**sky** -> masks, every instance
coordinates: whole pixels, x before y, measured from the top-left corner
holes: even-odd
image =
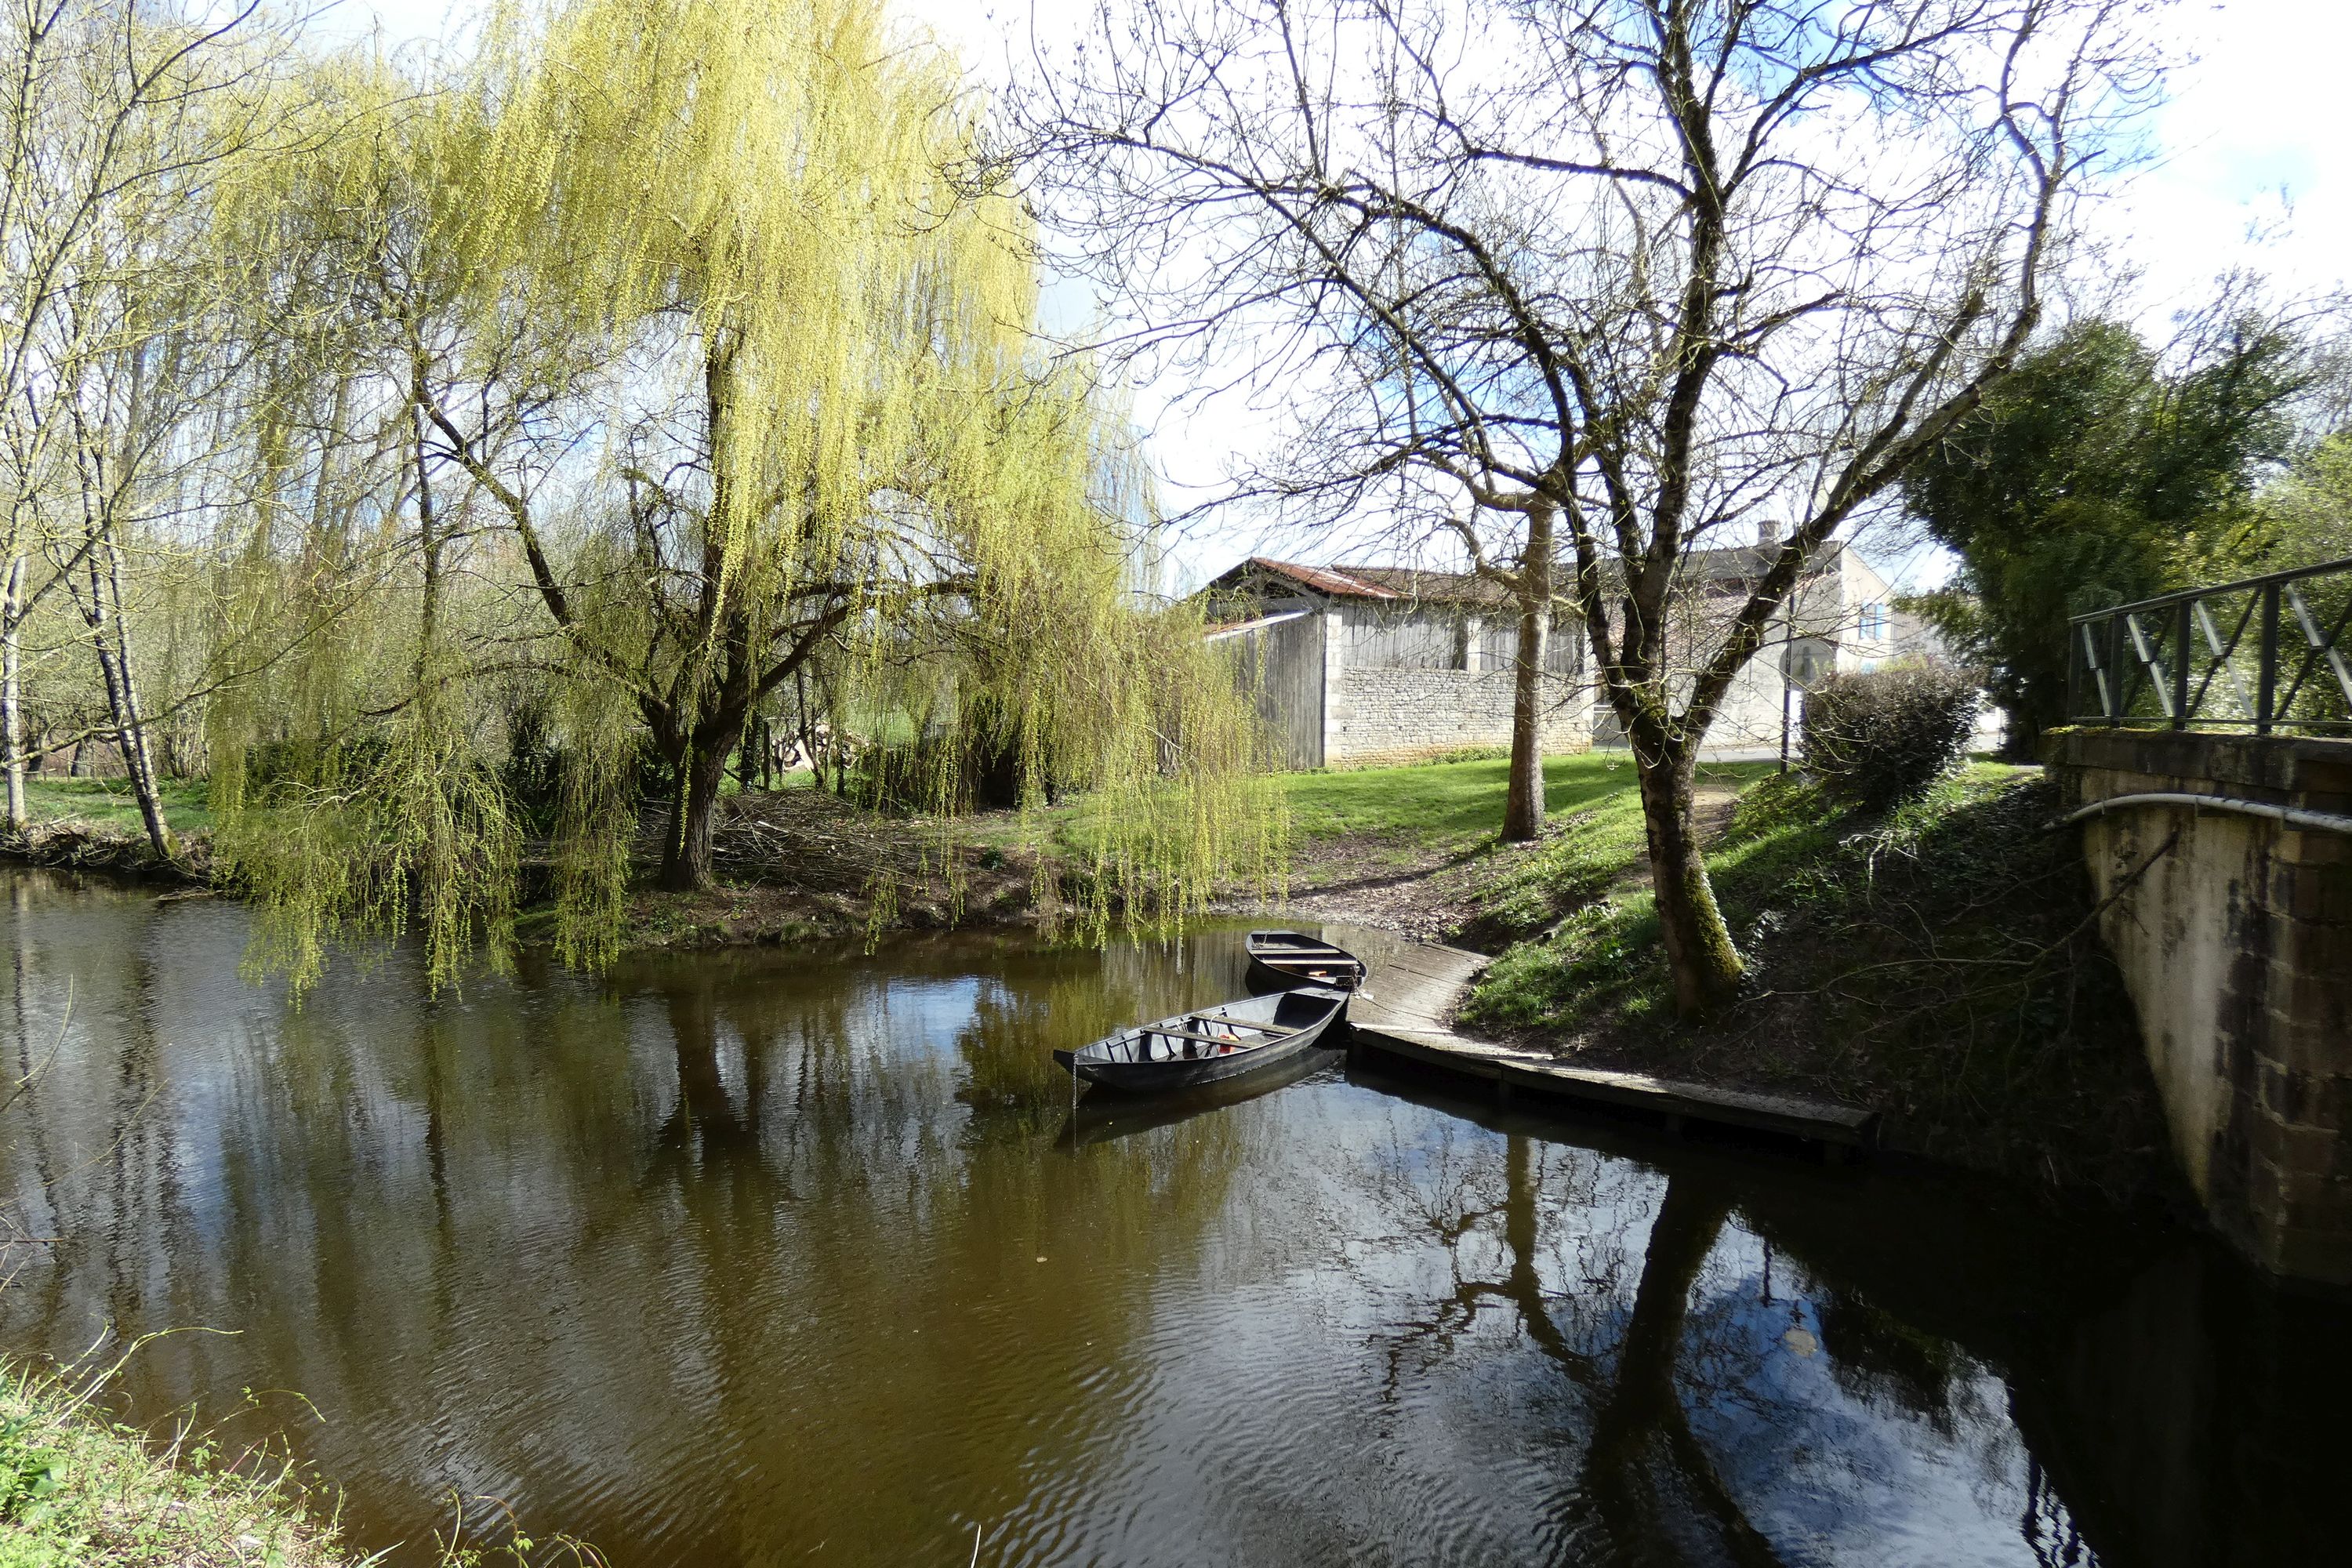
[[[2130,304],[2151,338],[2167,335],[2174,314],[2210,300],[2214,279],[2235,268],[2261,272],[2284,294],[2331,292],[2352,276],[2352,156],[2347,156],[2345,61],[2352,58],[2352,5],[2335,0],[2179,0],[2158,23],[2183,60],[2149,126],[2151,161],[2095,220],[2117,258],[2141,274]],[[1217,479],[1226,452],[1249,439],[1257,421],[1239,407],[1181,407],[1182,386],[1139,387],[1137,406],[1155,463],[1177,497],[1195,494]],[[1026,38],[1034,13],[1040,26],[1064,26],[1084,7],[1067,0],[893,0],[898,10],[954,46],[988,78],[1001,78],[1008,47]],[[468,0],[342,0],[331,14],[331,26],[356,34],[379,26],[391,41],[432,37],[478,8]],[[1173,569],[1187,586],[1263,545],[1255,523],[1213,527],[1177,546]],[[1932,585],[1950,564],[1936,550],[1887,550],[1879,563],[1906,589]]]

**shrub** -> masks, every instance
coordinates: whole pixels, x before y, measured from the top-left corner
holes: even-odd
[[[1966,674],[1946,666],[1916,661],[1857,675],[1833,673],[1813,688],[1806,699],[1801,746],[1803,763],[1832,792],[1864,805],[1884,808],[1917,795],[1962,760],[1979,711],[1979,689]]]

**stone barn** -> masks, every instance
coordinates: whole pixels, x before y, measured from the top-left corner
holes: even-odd
[[[1203,587],[1215,640],[1233,644],[1266,718],[1281,737],[1286,765],[1300,769],[1417,760],[1509,743],[1517,616],[1506,592],[1475,575],[1369,565],[1312,566],[1253,556]],[[1806,687],[1831,670],[1864,671],[1895,658],[1939,656],[1931,634],[1895,605],[1891,584],[1855,551],[1841,543],[1820,552],[1762,647],[1735,679],[1707,740],[1712,748],[1759,752],[1796,742]],[[1563,610],[1552,628],[1544,695],[1547,752],[1623,743],[1612,715],[1592,689],[1581,622]],[[1767,565],[1778,541],[1769,525],[1759,544],[1695,552],[1685,564],[1704,586],[1684,601],[1688,623],[1673,634],[1694,650],[1720,632]]]
[[[1510,740],[1517,618],[1506,592],[1475,575],[1367,566],[1314,567],[1254,556],[1206,585],[1214,640],[1232,643],[1265,714],[1281,737],[1286,766],[1303,768],[1422,760],[1465,749],[1507,747]],[[1561,615],[1550,637],[1543,701],[1547,751],[1579,750],[1591,743],[1592,721],[1581,632],[1572,616]]]

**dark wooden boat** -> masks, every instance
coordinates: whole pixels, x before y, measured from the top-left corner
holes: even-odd
[[[1127,1093],[1161,1093],[1224,1082],[1282,1067],[1315,1047],[1348,1008],[1349,993],[1330,987],[1301,986],[1269,994],[1240,999],[1211,1008],[1178,1015],[1119,1032],[1073,1052],[1055,1051],[1055,1062],[1087,1083]]]
[[[1341,1056],[1327,1035],[1324,1044],[1293,1054],[1287,1061],[1231,1079],[1192,1089],[1156,1094],[1087,1092],[1075,1105],[1055,1145],[1070,1151],[1109,1142],[1223,1111],[1331,1069]]]
[[[1287,986],[1321,985],[1350,991],[1361,986],[1368,967],[1359,958],[1324,941],[1295,931],[1263,930],[1247,932],[1244,944],[1249,958],[1249,973],[1253,984]]]

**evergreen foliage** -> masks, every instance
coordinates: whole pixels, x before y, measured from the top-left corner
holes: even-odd
[[[2236,576],[2258,562],[2263,536],[2253,498],[2265,466],[2286,454],[2294,431],[2289,403],[2305,383],[2301,344],[2289,331],[2244,316],[2169,363],[2126,325],[2098,320],[2074,325],[2031,354],[1957,427],[1910,468],[1901,485],[1904,500],[1937,541],[1958,553],[1962,566],[1954,588],[1913,601],[1957,648],[1987,669],[1993,696],[2011,714],[2011,742],[2023,747],[2064,715],[2068,616],[2149,596],[2183,584]]]
[[[1864,672],[1832,672],[1806,693],[1801,757],[1807,769],[1846,802],[1883,809],[1916,795],[1964,760],[1980,701],[1976,685],[1963,671],[1918,660]]]

